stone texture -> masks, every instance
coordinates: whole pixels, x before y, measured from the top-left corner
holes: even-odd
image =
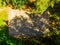
[[[19,38],[22,37],[22,38],[43,37],[43,36],[47,36],[49,32],[49,14],[48,14],[48,11],[46,11],[44,14],[40,15],[40,14],[32,14],[32,13],[31,14],[26,14],[26,12],[23,11],[20,11],[18,10],[16,11],[16,10],[13,10],[14,11],[10,10],[11,12],[9,12],[9,21],[8,24],[9,24],[9,35],[16,38]],[[13,17],[11,17],[12,15]],[[11,13],[12,13],[12,14]],[[11,18],[10,17],[11,17]]]

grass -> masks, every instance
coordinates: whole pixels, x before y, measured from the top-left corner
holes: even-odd
[[[8,15],[6,9],[5,9],[1,11],[0,12],[0,26],[5,25],[7,24],[3,21],[7,19],[8,19]]]

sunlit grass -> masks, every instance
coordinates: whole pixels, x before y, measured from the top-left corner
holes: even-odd
[[[5,9],[2,10],[1,8],[0,13],[0,26],[5,25],[7,24],[3,21],[5,20],[9,19],[8,18],[7,10]]]

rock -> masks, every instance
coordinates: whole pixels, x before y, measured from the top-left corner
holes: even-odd
[[[22,37],[23,38],[28,38],[39,37],[37,38],[47,36],[49,33],[49,15],[47,11],[42,15],[38,14],[32,14],[34,13],[30,14],[26,14],[26,12],[17,10],[10,10],[9,15],[9,19],[8,23],[9,27],[9,35],[13,37],[18,38]]]

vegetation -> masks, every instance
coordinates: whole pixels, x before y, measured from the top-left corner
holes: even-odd
[[[49,8],[49,11],[50,11],[50,32],[48,37],[45,37],[45,38],[33,39],[30,41],[29,40],[15,39],[15,38],[9,37],[9,35],[8,35],[8,27],[5,20],[8,19],[8,15],[6,9],[3,10],[3,11],[0,10],[0,45],[60,45],[60,0],[36,0],[36,1],[30,0],[29,2],[28,0],[0,0],[0,9],[3,9],[4,7],[10,6],[11,8],[13,8],[13,9],[27,9],[27,8],[30,9],[33,13],[40,13],[40,14],[43,14],[45,10],[46,11],[47,8]],[[30,1],[32,1],[30,2]]]

